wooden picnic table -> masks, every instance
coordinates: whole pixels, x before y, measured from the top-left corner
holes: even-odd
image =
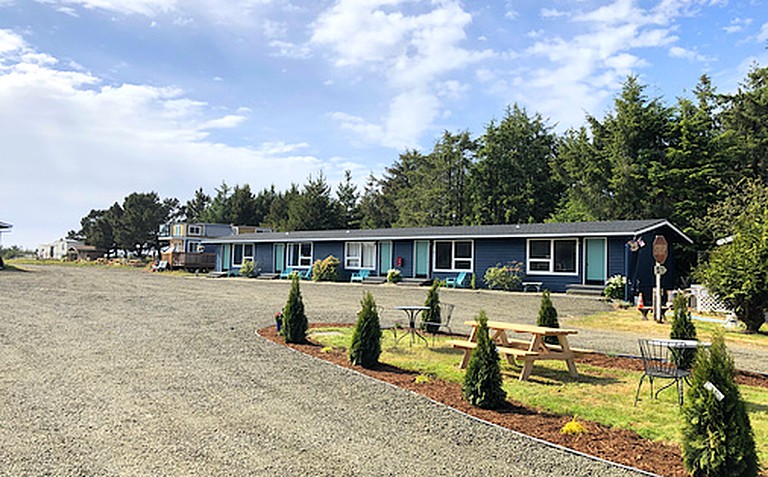
[[[577,334],[577,330],[572,329],[554,328],[523,324],[494,321],[488,321],[487,324],[491,339],[495,343],[498,352],[506,356],[508,361],[512,364],[514,360],[523,360],[523,368],[519,378],[522,382],[528,379],[532,370],[534,362],[538,360],[561,360],[566,363],[569,373],[573,377],[579,377],[574,360],[576,351],[569,346],[567,335]],[[465,369],[469,361],[472,351],[477,345],[477,337],[478,323],[474,321],[465,321],[465,325],[473,327],[468,340],[449,340],[448,343],[455,348],[464,349],[464,355],[460,364],[460,369]],[[557,336],[558,345],[548,344],[543,341],[545,336]],[[521,339],[509,337],[509,333],[524,334],[529,334],[531,339]],[[590,352],[590,350],[577,350],[581,352]]]

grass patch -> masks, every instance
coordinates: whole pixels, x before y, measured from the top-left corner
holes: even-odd
[[[565,363],[557,361],[537,361],[529,381],[522,382],[517,379],[522,368],[502,360],[503,385],[509,399],[555,414],[573,416],[613,427],[632,430],[651,440],[679,443],[681,419],[674,387],[662,392],[658,400],[650,398],[648,383],[645,379],[637,407],[633,406],[635,392],[642,373],[633,371],[604,368],[576,362],[581,376],[575,380],[569,376]],[[438,337],[435,346],[425,347],[422,342],[410,347],[406,337],[396,347],[391,333],[383,333],[381,362],[419,373],[417,379],[423,376],[459,383],[463,381],[464,371],[457,368],[463,351],[452,349],[444,343],[446,338]],[[761,461],[768,462],[768,404],[768,389],[748,386],[739,386],[747,405]],[[347,350],[351,341],[352,328],[328,328],[311,328],[312,338],[324,346]]]
[[[657,323],[652,319],[642,320],[640,312],[633,308],[627,310],[619,309],[609,312],[605,312],[578,318],[568,318],[561,320],[571,326],[610,331],[624,331],[652,338],[668,338],[670,333],[672,318],[671,311],[667,312],[665,323]],[[763,346],[768,347],[768,328],[764,324],[759,333],[751,334],[725,328],[726,344],[735,344],[747,346]],[[694,320],[693,322],[696,328],[699,340],[706,341],[711,339],[713,333],[716,329],[723,328],[721,324]]]

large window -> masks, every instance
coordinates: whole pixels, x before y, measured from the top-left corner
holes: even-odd
[[[434,249],[435,257],[434,256],[435,271],[454,271],[458,270],[465,271],[471,271],[473,262],[473,241],[436,241]]]
[[[374,242],[347,242],[345,252],[345,269],[375,269],[376,257],[376,248]]]
[[[188,228],[188,235],[192,236],[193,235],[197,236],[202,235],[202,227],[198,225],[189,225]]]
[[[303,268],[309,268],[312,264],[312,243],[308,242],[303,243],[293,243],[287,244],[286,251],[287,256],[286,259],[286,267]]]
[[[534,273],[577,274],[577,254],[578,242],[574,239],[552,240],[537,240],[528,240],[528,265],[527,273]]]
[[[254,249],[254,244],[232,244],[232,266],[240,266],[246,261],[253,261]]]

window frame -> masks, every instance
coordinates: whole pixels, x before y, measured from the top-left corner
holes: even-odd
[[[345,249],[344,268],[352,270],[375,270],[377,261],[377,249],[376,242],[368,241],[357,241],[353,242],[345,242]],[[365,251],[366,247],[373,248],[373,255],[368,257],[372,259],[372,262],[368,266],[365,262],[366,255]],[[353,246],[359,246],[359,256],[355,256],[350,253]],[[357,265],[352,263],[353,260],[357,260]]]
[[[313,242],[290,242],[286,244],[286,259],[284,265],[287,268],[293,268],[304,269],[312,267],[313,247]],[[302,249],[304,245],[309,245],[309,255],[302,255]],[[296,258],[296,262],[294,265],[294,246],[299,255]]]
[[[526,275],[545,275],[568,276],[579,276],[579,254],[580,240],[577,238],[532,238],[527,240],[526,245]],[[556,243],[561,243],[564,242],[570,242],[574,244],[573,255],[574,271],[555,271],[555,266],[558,257]],[[532,258],[531,249],[532,242],[549,242],[548,258]],[[538,270],[530,268],[532,263],[547,263],[547,270]]]
[[[433,262],[434,266],[433,271],[438,272],[468,272],[470,273],[474,271],[474,240],[435,240],[433,244]],[[438,249],[441,249],[440,244],[450,244],[450,268],[438,268]],[[468,243],[470,252],[469,257],[457,257],[456,254],[457,243]],[[457,268],[457,262],[469,262],[469,268]]]
[[[253,261],[254,259],[255,245],[252,243],[232,243],[231,258],[231,266],[241,266],[247,261]],[[237,251],[239,247],[240,253],[240,262],[235,261],[238,254]],[[250,256],[246,252],[246,247],[250,246]]]
[[[203,235],[203,227],[199,225],[188,225],[187,231],[187,235],[192,236],[199,236]]]

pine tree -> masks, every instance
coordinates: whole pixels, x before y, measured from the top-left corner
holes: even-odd
[[[378,363],[379,357],[381,353],[381,331],[379,318],[374,298],[369,291],[364,296],[361,302],[362,307],[358,315],[356,326],[354,330],[349,355],[350,362],[354,365],[360,365],[366,368],[374,368]]]
[[[439,281],[435,279],[427,294],[425,305],[429,309],[422,312],[423,320],[427,332],[433,334],[438,332],[441,319],[441,312],[439,294],[438,290],[439,286]]]
[[[477,346],[472,353],[465,375],[462,390],[463,397],[472,405],[486,409],[495,409],[501,407],[505,401],[506,393],[502,387],[502,380],[499,357],[494,344],[490,339],[485,311],[481,310],[476,320],[478,324],[477,331]]]
[[[733,360],[726,348],[723,331],[719,329],[714,336],[710,350],[701,349],[697,354],[692,374],[692,380],[682,412],[684,419],[682,430],[683,438],[682,444],[684,464],[686,468],[694,477],[705,476],[752,477],[758,475],[759,465],[753,433],[747,412],[738,387],[734,381],[734,365]],[[710,386],[714,386],[722,395],[722,400],[718,398]]]
[[[557,311],[552,302],[551,299],[549,290],[544,290],[541,301],[539,313],[536,324],[543,327],[560,328],[557,316]],[[545,336],[544,339],[545,343],[552,344],[558,344],[558,338],[555,336]]]
[[[282,330],[286,343],[302,343],[306,341],[306,334],[308,326],[308,321],[305,312],[303,301],[301,296],[298,275],[294,274],[287,302],[284,309],[283,324]]]
[[[670,339],[692,340],[696,340],[696,330],[692,320],[688,309],[686,296],[682,293],[678,293],[675,297],[673,303],[673,310],[674,314],[671,326]],[[673,357],[678,368],[685,369],[691,369],[695,357],[696,349],[679,349],[674,351]]]

